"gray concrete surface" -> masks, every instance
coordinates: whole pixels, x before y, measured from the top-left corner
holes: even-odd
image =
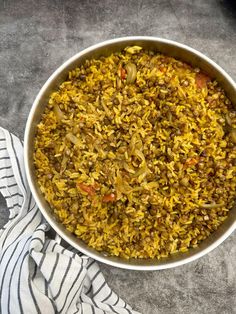
[[[24,0],[0,0],[0,125],[12,131],[22,138],[27,117],[33,101],[41,86],[53,71],[64,61],[80,50],[90,45],[106,39],[129,35],[150,35],[164,37],[185,43],[199,50],[220,64],[232,77],[236,80],[236,8],[234,1],[218,0],[200,0],[196,1],[176,0],[143,1],[139,0],[102,1]],[[126,271],[102,265],[102,269],[111,287],[136,309],[145,314],[193,314],[197,313],[212,314],[231,314],[236,312],[236,232],[222,244],[222,245],[207,256],[197,261],[179,268],[156,272],[138,272]],[[7,220],[7,213],[4,207],[4,200],[0,198],[0,226]]]

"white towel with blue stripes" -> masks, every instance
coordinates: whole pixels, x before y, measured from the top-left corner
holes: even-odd
[[[48,238],[47,233],[49,226],[44,220],[33,199],[27,184],[24,170],[23,155],[23,146],[19,139],[4,129],[0,128],[0,191],[5,198],[9,212],[9,221],[0,231],[0,313],[5,314],[23,313],[28,314],[40,313],[97,314],[107,313],[128,314],[139,314],[110,289],[96,262],[90,258],[71,248],[64,248],[55,240]]]

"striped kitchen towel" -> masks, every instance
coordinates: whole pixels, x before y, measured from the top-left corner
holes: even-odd
[[[99,314],[103,313],[138,314],[123,300],[110,289],[96,262],[72,248],[64,248],[55,240],[48,237],[47,232],[50,228],[43,218],[35,203],[30,192],[25,175],[23,159],[23,149],[21,141],[15,136],[0,127],[0,190],[6,201],[9,212],[9,221],[0,231],[0,313],[5,314],[23,313],[28,314],[40,313]]]

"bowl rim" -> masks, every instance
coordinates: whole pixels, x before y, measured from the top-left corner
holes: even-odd
[[[28,140],[32,123],[36,109],[42,96],[46,91],[51,82],[66,68],[72,63],[85,54],[94,50],[110,44],[126,41],[155,41],[161,43],[173,45],[182,49],[186,50],[191,53],[198,56],[210,64],[225,77],[236,90],[236,84],[232,78],[216,63],[208,57],[199,51],[184,44],[171,40],[158,37],[148,36],[126,36],[103,41],[88,47],[80,51],[71,57],[55,70],[50,76],[44,84],[37,95],[30,110],[25,129],[24,138],[24,160],[26,176],[33,198],[34,198],[39,209],[49,224],[56,232],[60,236],[68,243],[86,255],[98,261],[116,267],[132,270],[160,270],[172,268],[183,265],[196,260],[212,251],[222,243],[236,228],[236,221],[216,240],[208,246],[203,249],[192,256],[188,256],[178,261],[166,262],[165,264],[157,265],[159,264],[151,265],[137,265],[125,263],[125,261],[121,263],[111,260],[107,260],[105,256],[98,256],[91,252],[88,252],[77,244],[76,244],[68,237],[64,233],[51,218],[40,202],[37,195],[33,180],[30,173],[30,167],[28,155],[29,147],[29,142]]]

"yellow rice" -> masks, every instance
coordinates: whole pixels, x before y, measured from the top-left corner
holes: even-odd
[[[225,219],[234,202],[236,187],[236,156],[235,137],[236,115],[229,100],[217,82],[210,80],[197,69],[173,58],[136,47],[128,47],[123,51],[98,59],[88,60],[81,66],[70,72],[65,82],[51,95],[39,125],[35,141],[34,161],[39,185],[45,197],[59,220],[69,230],[91,247],[111,255],[126,258],[161,258],[177,252],[184,252],[196,246],[218,228]]]

